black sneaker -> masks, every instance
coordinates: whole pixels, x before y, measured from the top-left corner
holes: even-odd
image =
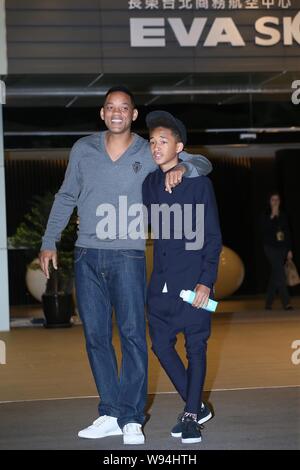
[[[212,413],[210,409],[206,403],[202,403],[201,408],[197,416],[197,420],[199,424],[202,424],[206,422],[212,418],[213,417]]]
[[[197,415],[198,423],[201,424],[205,423],[207,421],[213,417],[212,413],[210,409],[206,403],[202,403],[201,409]],[[172,428],[171,432],[171,436],[180,438],[182,435],[182,420],[184,413],[181,413],[178,417],[177,424]]]
[[[201,442],[202,439],[201,434],[201,430],[202,426],[196,421],[188,417],[184,417],[182,421],[182,437],[181,439],[183,444],[192,444]]]
[[[184,413],[182,413],[178,416],[177,420],[177,424],[172,428],[171,432],[171,436],[174,437],[181,437],[182,433],[182,420]]]

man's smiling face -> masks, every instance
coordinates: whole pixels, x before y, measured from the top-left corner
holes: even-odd
[[[135,108],[129,95],[125,93],[120,91],[116,91],[109,94],[106,99],[104,104],[100,111],[101,118],[105,123],[109,131],[114,134],[121,134],[130,131],[131,123],[137,119],[138,113],[137,109]]]

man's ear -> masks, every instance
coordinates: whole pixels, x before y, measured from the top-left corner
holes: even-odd
[[[138,111],[135,107],[133,111],[133,116],[132,121],[135,121],[137,119],[138,115]]]
[[[101,107],[100,112],[100,116],[103,121],[104,119],[104,109],[105,108]]]
[[[182,151],[184,147],[183,143],[182,142],[178,142],[176,147],[177,149],[177,154],[181,152],[182,152]]]

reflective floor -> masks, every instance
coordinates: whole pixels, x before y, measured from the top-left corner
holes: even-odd
[[[208,365],[205,389],[209,391],[247,388],[300,386],[300,365],[295,365],[292,360],[292,355],[296,355],[294,342],[300,339],[300,310],[296,309],[290,312],[274,309],[273,311],[255,310],[228,313],[213,314],[213,327],[208,349]],[[78,324],[69,329],[48,330],[41,326],[22,328],[12,328],[10,332],[0,334],[0,339],[6,343],[6,365],[0,365],[0,401],[28,400],[54,398],[97,396],[86,355],[82,326]],[[149,393],[162,393],[175,391],[151,350],[149,340]],[[113,341],[119,358],[120,358],[120,346],[116,329],[115,328]],[[179,335],[177,347],[184,360],[184,339]]]

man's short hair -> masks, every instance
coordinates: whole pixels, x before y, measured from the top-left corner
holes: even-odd
[[[112,87],[107,91],[105,95],[104,102],[105,103],[109,94],[116,92],[121,92],[126,94],[130,97],[132,105],[134,108],[136,107],[134,95],[132,93],[126,86],[121,85],[117,85]]]

